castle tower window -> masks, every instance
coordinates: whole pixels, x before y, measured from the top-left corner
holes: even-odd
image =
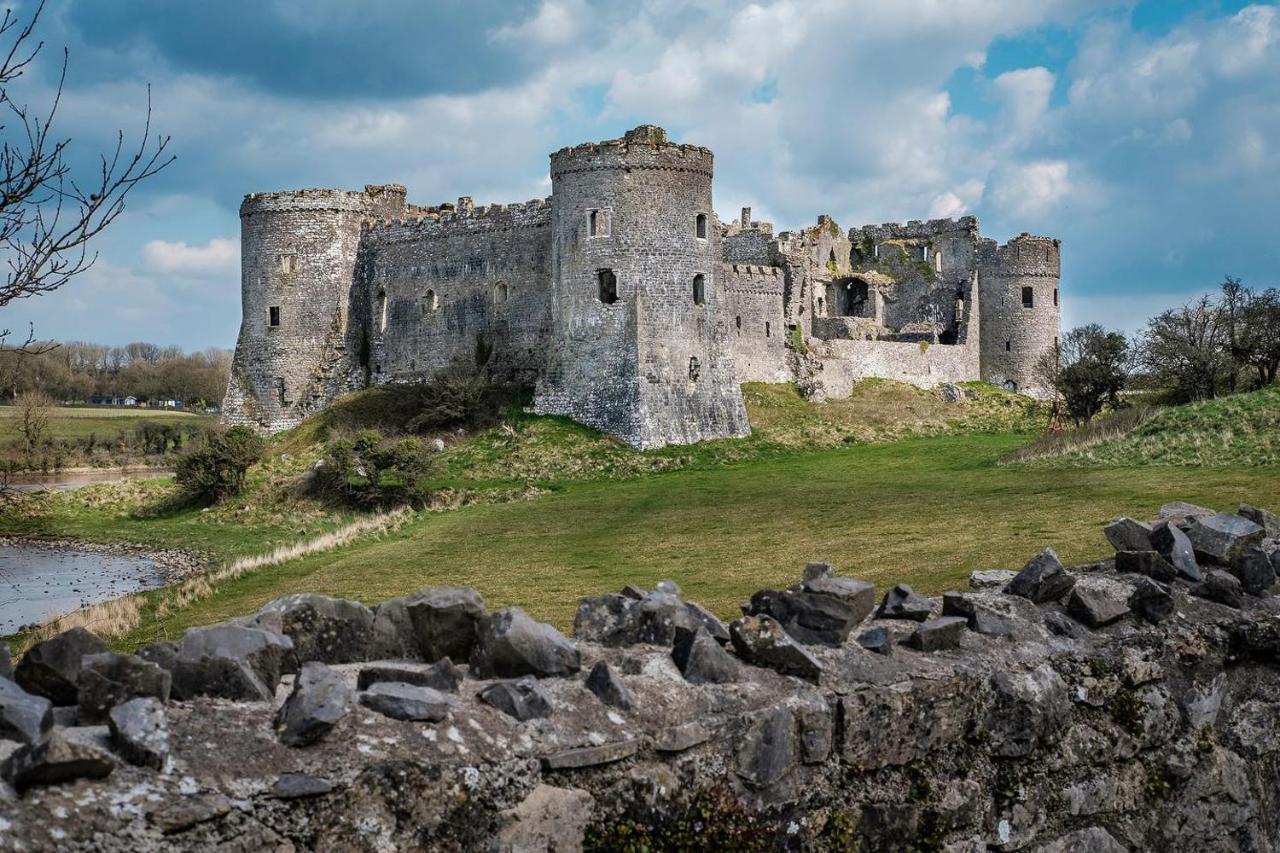
[[[429,289],[426,294],[422,304],[422,312],[424,316],[434,312],[438,309],[438,297],[436,293],[433,289]]]
[[[610,232],[610,219],[608,211],[599,209],[593,209],[588,211],[588,234],[593,237],[602,236],[609,236]]]
[[[695,234],[697,238],[705,239],[707,236],[707,218],[706,214],[699,213],[696,217],[695,222]]]
[[[279,327],[281,316],[279,306],[269,306],[269,325],[272,327]]]
[[[1054,307],[1059,307],[1059,297],[1058,288],[1054,288],[1053,293],[1053,303]]]
[[[825,302],[823,297],[817,297],[817,310],[820,315],[822,315],[825,306]]]
[[[376,314],[379,333],[385,331],[387,323],[387,296],[385,290],[380,290],[377,296]]]
[[[771,336],[771,327],[770,323],[766,320],[765,327],[765,333],[767,338]]]
[[[297,254],[281,254],[279,257],[281,272],[285,274],[292,274],[297,272]]]
[[[692,288],[693,296],[693,300],[696,305],[701,305],[705,304],[705,278],[703,274],[699,273],[694,276]]]
[[[1022,300],[1022,306],[1025,308],[1030,308],[1034,307],[1033,287],[1023,287],[1021,292]]]
[[[1006,340],[1005,344],[1005,348],[1006,352],[1011,351],[1011,341]]]
[[[736,330],[739,335],[741,331],[742,321],[741,316],[735,316],[735,326]]]
[[[689,377],[691,381],[697,381],[700,374],[700,362],[696,356],[691,356],[689,364]]]
[[[502,304],[506,302],[508,297],[508,284],[504,281],[499,281],[494,285],[493,298],[495,304]]]
[[[598,297],[601,302],[605,304],[613,304],[618,301],[617,280],[615,273],[610,269],[602,269],[598,271]]]
[[[942,252],[934,252],[934,268],[935,272],[942,272]]]
[[[282,377],[276,377],[275,382],[278,398],[280,405],[287,405],[285,379]]]

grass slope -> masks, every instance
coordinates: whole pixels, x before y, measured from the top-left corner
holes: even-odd
[[[1273,386],[1258,391],[1182,406],[1160,409],[1120,435],[1107,437],[1099,443],[1083,441],[1074,447],[1069,434],[1054,452],[1024,463],[1031,466],[1060,468],[1106,465],[1142,465],[1175,466],[1220,465],[1271,466],[1280,464],[1280,386]]]
[[[94,434],[105,440],[130,430],[143,421],[167,421],[180,420],[196,423],[203,422],[211,424],[216,420],[213,416],[177,411],[173,409],[73,407],[57,407],[50,419],[50,438],[61,439],[82,439]],[[10,405],[0,406],[0,436],[7,436],[16,440],[18,436],[19,407]]]

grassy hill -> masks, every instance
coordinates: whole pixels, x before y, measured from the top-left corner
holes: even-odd
[[[1208,401],[1150,411],[1120,412],[1089,429],[1040,440],[1012,455],[1011,461],[1038,467],[1081,467],[1106,465],[1207,466],[1272,466],[1280,464],[1280,385],[1256,391]]]

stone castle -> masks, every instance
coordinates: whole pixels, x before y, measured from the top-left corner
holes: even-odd
[[[748,434],[740,382],[796,382],[809,397],[847,396],[856,380],[879,376],[925,387],[980,378],[1019,392],[1038,393],[1033,365],[1058,342],[1060,240],[1023,234],[1003,246],[981,236],[975,217],[843,229],[825,215],[809,228],[775,234],[771,223],[752,221],[747,207],[737,222],[721,223],[712,208],[713,153],[705,147],[671,143],[662,128],[641,125],[615,140],[564,148],[551,155],[551,197],[506,205],[475,206],[468,197],[429,208],[408,203],[403,185],[369,185],[362,191],[315,189],[247,195],[241,207],[243,319],[224,407],[224,420],[275,430],[288,428],[350,389],[426,378],[460,360],[485,365],[496,380],[533,387],[535,412],[569,417],[643,449]]]

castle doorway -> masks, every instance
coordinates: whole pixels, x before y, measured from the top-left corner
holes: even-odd
[[[869,316],[869,285],[863,280],[856,278],[840,278],[827,285],[827,296],[826,303],[831,311],[830,316],[845,317],[862,317]]]

